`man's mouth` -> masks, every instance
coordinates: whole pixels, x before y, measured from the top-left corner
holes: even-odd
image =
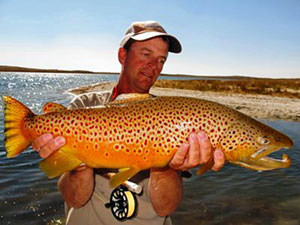
[[[152,73],[148,72],[145,72],[141,71],[140,73],[144,76],[150,79],[154,78],[153,77]]]

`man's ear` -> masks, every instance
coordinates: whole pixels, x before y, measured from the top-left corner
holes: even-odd
[[[126,57],[126,53],[127,53],[125,49],[122,47],[120,48],[119,48],[118,52],[118,56],[119,62],[123,65],[124,65]]]

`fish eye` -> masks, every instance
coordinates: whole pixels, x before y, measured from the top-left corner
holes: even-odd
[[[270,140],[265,136],[263,137],[259,137],[258,140],[259,143],[265,145],[270,143]]]

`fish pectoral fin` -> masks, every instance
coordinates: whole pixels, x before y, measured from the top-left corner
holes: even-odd
[[[134,103],[142,101],[153,98],[153,95],[149,94],[148,94],[130,93],[128,94],[124,94],[120,95],[113,101],[107,104],[108,105],[123,105],[131,103]]]
[[[48,103],[46,103],[43,107],[43,112],[46,114],[52,112],[58,112],[63,111],[68,109],[64,106],[63,105],[51,102]]]
[[[42,160],[39,164],[40,167],[42,171],[44,171],[49,178],[53,178],[58,176],[68,171],[70,171],[74,169],[80,165],[83,162],[78,159],[72,155],[66,153],[60,149],[60,150],[54,153],[46,159]]]
[[[212,158],[211,160],[204,164],[197,170],[196,175],[201,175],[203,174],[212,168],[214,164],[214,160]]]
[[[132,177],[140,171],[139,169],[133,168],[121,168],[118,173],[112,176],[110,180],[110,185],[113,189],[114,188],[120,185]]]

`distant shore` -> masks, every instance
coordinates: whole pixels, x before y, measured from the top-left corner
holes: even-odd
[[[93,74],[97,73],[98,74],[108,74],[117,75],[117,73],[107,72],[95,72],[83,70],[68,70],[50,69],[45,69],[33,68],[14,66],[10,66],[0,65],[0,72],[33,72],[50,73],[80,73]]]
[[[239,111],[250,116],[258,119],[277,120],[284,120],[300,122],[300,98],[283,96],[282,97],[278,96],[263,94],[259,94],[251,93],[253,94],[227,92],[214,90],[215,91],[205,91],[182,89],[166,87],[166,84],[164,79],[161,84],[155,85],[150,91],[150,93],[159,96],[182,96],[199,98],[209,100],[223,104]],[[104,91],[111,90],[116,84],[116,82],[106,82],[102,83],[99,83],[87,86],[80,87],[73,89],[67,91],[75,96],[83,93],[90,92]],[[170,81],[168,84],[176,83],[178,81]],[[195,82],[189,81],[191,85]],[[157,87],[163,85],[164,83],[165,87]]]
[[[96,74],[115,75],[119,75],[119,73],[115,72],[99,72],[83,70],[71,70],[51,69],[29,68],[28,67],[12,66],[0,65],[0,72],[24,72],[28,73],[32,72],[41,73],[70,73],[70,74],[74,73],[91,74]],[[220,76],[210,76],[181,74],[161,74],[162,76],[179,77],[191,77],[195,78],[197,77],[213,79],[247,79],[247,77],[243,76],[226,76],[228,77]]]
[[[227,77],[217,76],[201,76],[174,74],[162,74],[163,76],[184,77],[194,77],[199,79],[191,80],[158,80],[151,90],[152,94],[156,95],[183,96],[201,98],[221,103],[258,119],[300,121],[300,79],[270,79],[236,76]],[[30,72],[53,73],[75,73],[98,74],[105,74],[118,75],[118,73],[104,72],[95,72],[79,70],[66,70],[40,69],[20,67],[4,66],[0,66],[0,72]],[[68,90],[72,94],[77,95],[85,92],[110,90],[116,83],[114,82],[105,82]]]
[[[34,68],[15,66],[0,65],[0,72],[30,72],[51,73],[74,73],[95,74],[115,75],[119,75],[119,72],[99,72],[83,70],[72,70],[50,69],[46,69]],[[195,75],[187,74],[169,74],[163,73],[160,75],[164,76],[177,77],[183,77],[207,79],[211,79],[232,80],[246,80],[250,79],[259,80],[276,80],[278,79],[268,78],[261,78],[253,76],[231,75],[232,76],[214,75],[203,75],[199,74]],[[300,79],[287,78],[286,80],[300,80]],[[279,79],[277,80],[281,80],[283,79]]]

